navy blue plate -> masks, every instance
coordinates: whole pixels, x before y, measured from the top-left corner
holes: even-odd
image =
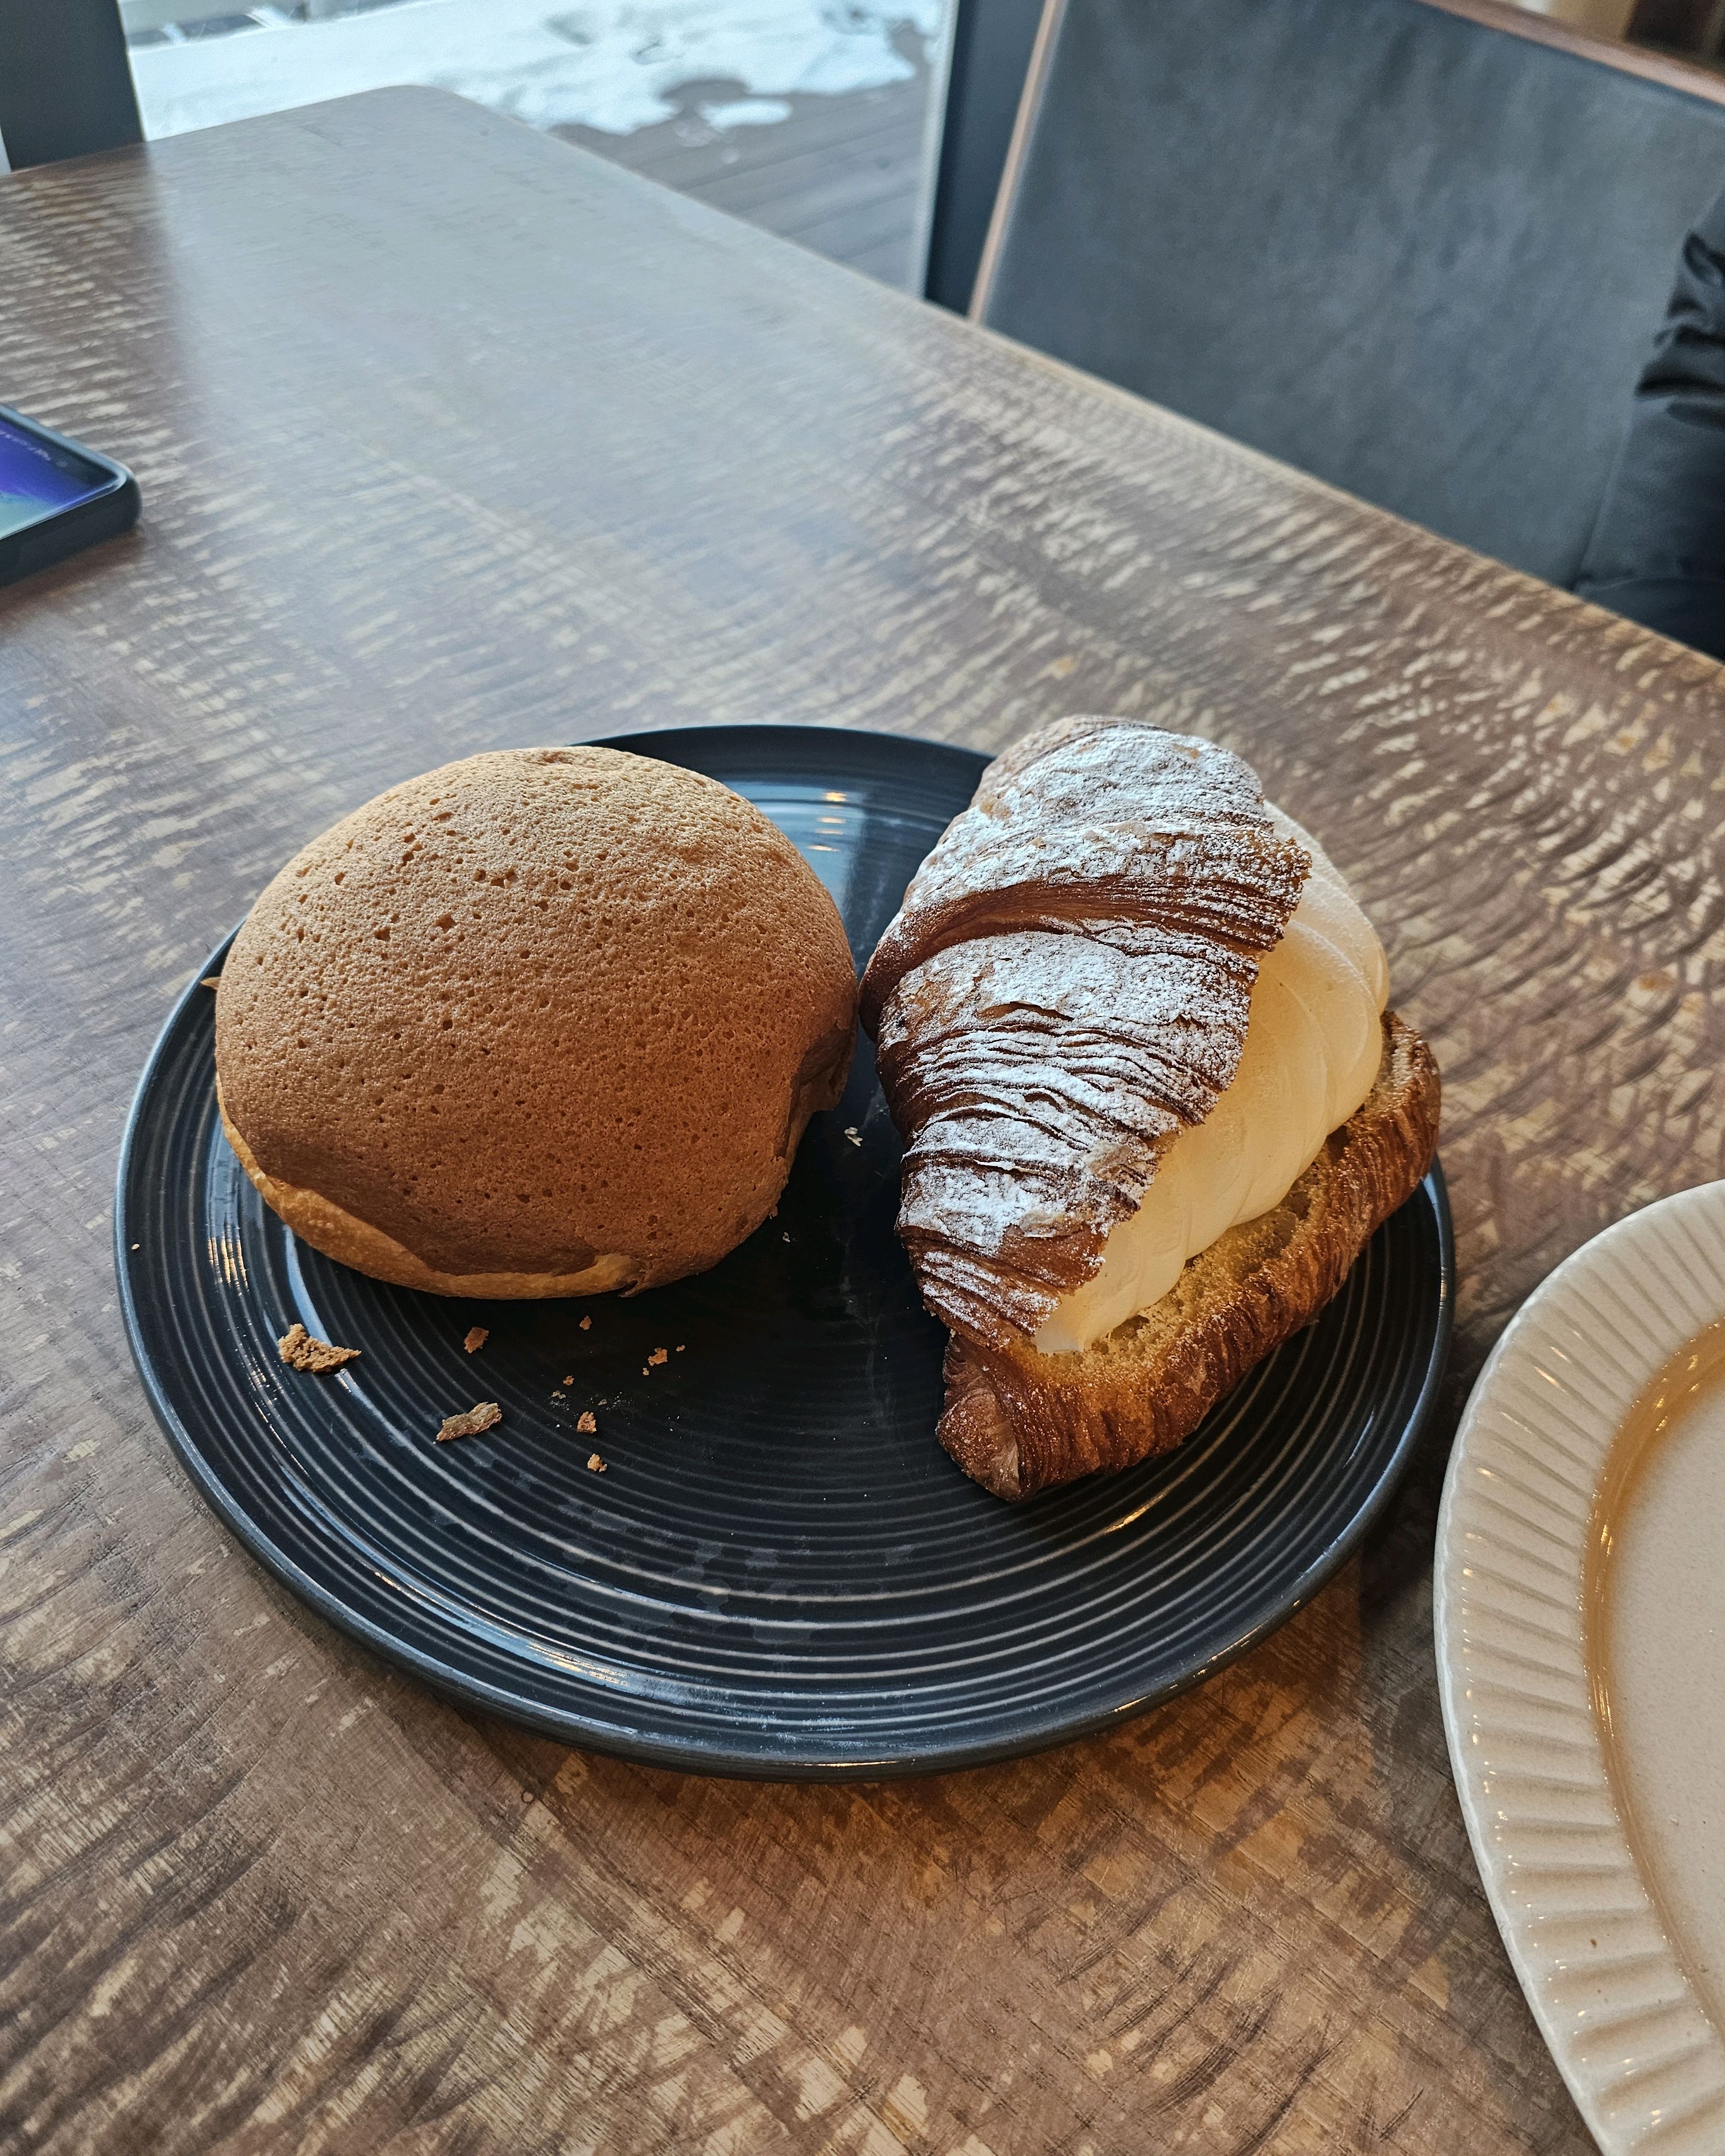
[[[123,1143],[116,1208],[118,1280],[133,1350],[153,1409],[198,1488],[250,1552],[325,1617],[440,1689],[561,1739],[683,1769],[768,1777],[874,1777],[942,1770],[1023,1753],[1111,1724],[1205,1677],[1287,1618],[1343,1563],[1408,1462],[1437,1388],[1454,1293],[1449,1216],[1438,1171],[1370,1244],[1322,1318],[1253,1373],[1174,1455],[1009,1507],[965,1479],[935,1443],[944,1332],[923,1312],[894,1232],[900,1152],[863,1042],[842,1107],[810,1127],[777,1217],[711,1273],[632,1299],[506,1304],[427,1297],[367,1280],[299,1244],[258,1199],[219,1132],[213,1085],[213,997],[194,985],[176,1007],[143,1075]],[[859,960],[869,952],[922,855],[973,792],[983,757],[922,740],[816,728],[723,727],[656,733],[617,743],[710,773],[757,802],[799,845],[838,901]],[[293,1321],[363,1356],[323,1378],[284,1369],[275,1342]],[[445,1416],[486,1399],[502,1404],[503,1422],[488,1435],[439,1446],[432,1435]],[[474,1357],[461,1344],[474,1323],[491,1335]]]

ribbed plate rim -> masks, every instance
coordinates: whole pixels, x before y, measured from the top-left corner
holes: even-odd
[[[1503,1943],[1542,2035],[1604,2156],[1713,2156],[1725,2143],[1725,2035],[1710,2018],[1662,1925],[1616,1801],[1593,1706],[1584,1625],[1583,1573],[1594,1494],[1621,1423],[1647,1383],[1709,1322],[1725,1316],[1725,1180],[1679,1191],[1615,1222],[1557,1266],[1522,1306],[1489,1357],[1465,1409],[1444,1481],[1434,1563],[1434,1632],[1440,1691],[1450,1763],[1473,1853]],[[1542,1453],[1538,1465],[1572,1504],[1545,1504],[1538,1525],[1491,1498],[1487,1486],[1512,1450],[1526,1458],[1529,1405],[1517,1388],[1536,1378],[1561,1417],[1567,1449]],[[1527,1763],[1543,1742],[1563,1747],[1571,1768],[1574,1830],[1589,1834],[1599,1881],[1590,1902],[1572,1899],[1558,1880],[1577,1875],[1550,1863],[1550,1779]],[[1493,1656],[1525,1656],[1535,1636],[1558,1696],[1541,1706],[1564,1734],[1543,1736],[1488,1678]],[[1503,1588],[1536,1538],[1561,1544],[1574,1592],[1542,1597],[1522,1580],[1510,1592],[1541,1604],[1543,1623],[1504,1605]],[[1589,1368],[1597,1388],[1568,1385],[1551,1371],[1599,1339],[1602,1326],[1612,1335],[1599,1349],[1615,1368]],[[1689,1268],[1699,1302],[1645,1295],[1651,1270],[1676,1261]],[[1609,2061],[1589,2054],[1588,2036],[1619,2025],[1636,2034],[1612,2038]],[[1637,1293],[1633,1316],[1615,1298]],[[1697,1228],[1716,1239],[1710,1250],[1695,1239]]]

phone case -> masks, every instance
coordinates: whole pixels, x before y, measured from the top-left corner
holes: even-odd
[[[111,475],[111,484],[89,501],[72,506],[0,539],[0,585],[8,584],[127,529],[136,521],[141,507],[141,492],[133,474],[113,460],[9,407],[0,406],[0,415],[79,455]]]

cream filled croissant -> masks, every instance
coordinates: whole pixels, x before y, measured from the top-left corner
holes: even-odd
[[[1420,1039],[1385,1008],[1388,975],[1378,941],[1340,876],[1306,832],[1266,803],[1249,767],[1213,744],[1122,719],[1074,718],[1038,731],[999,757],[913,880],[865,977],[862,1008],[906,1154],[900,1227],[928,1306],[952,1328],[942,1440],[965,1469],[999,1495],[1018,1497],[1095,1470],[1121,1467],[1178,1442],[1241,1375],[1333,1296],[1364,1241],[1425,1173],[1435,1141],[1439,1078]]]

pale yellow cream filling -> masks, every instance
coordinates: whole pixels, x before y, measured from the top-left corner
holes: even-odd
[[[1187,1263],[1233,1226],[1271,1211],[1317,1156],[1329,1133],[1349,1118],[1370,1093],[1382,1055],[1381,1015],[1388,997],[1388,968],[1379,941],[1342,877],[1307,833],[1271,807],[1276,828],[1311,854],[1312,868],[1283,939],[1261,962],[1238,1071],[1204,1122],[1175,1137],[1137,1210],[1110,1232],[1098,1273],[1059,1303],[1035,1335],[1035,1348],[1050,1353],[1077,1352],[1162,1299]]]

